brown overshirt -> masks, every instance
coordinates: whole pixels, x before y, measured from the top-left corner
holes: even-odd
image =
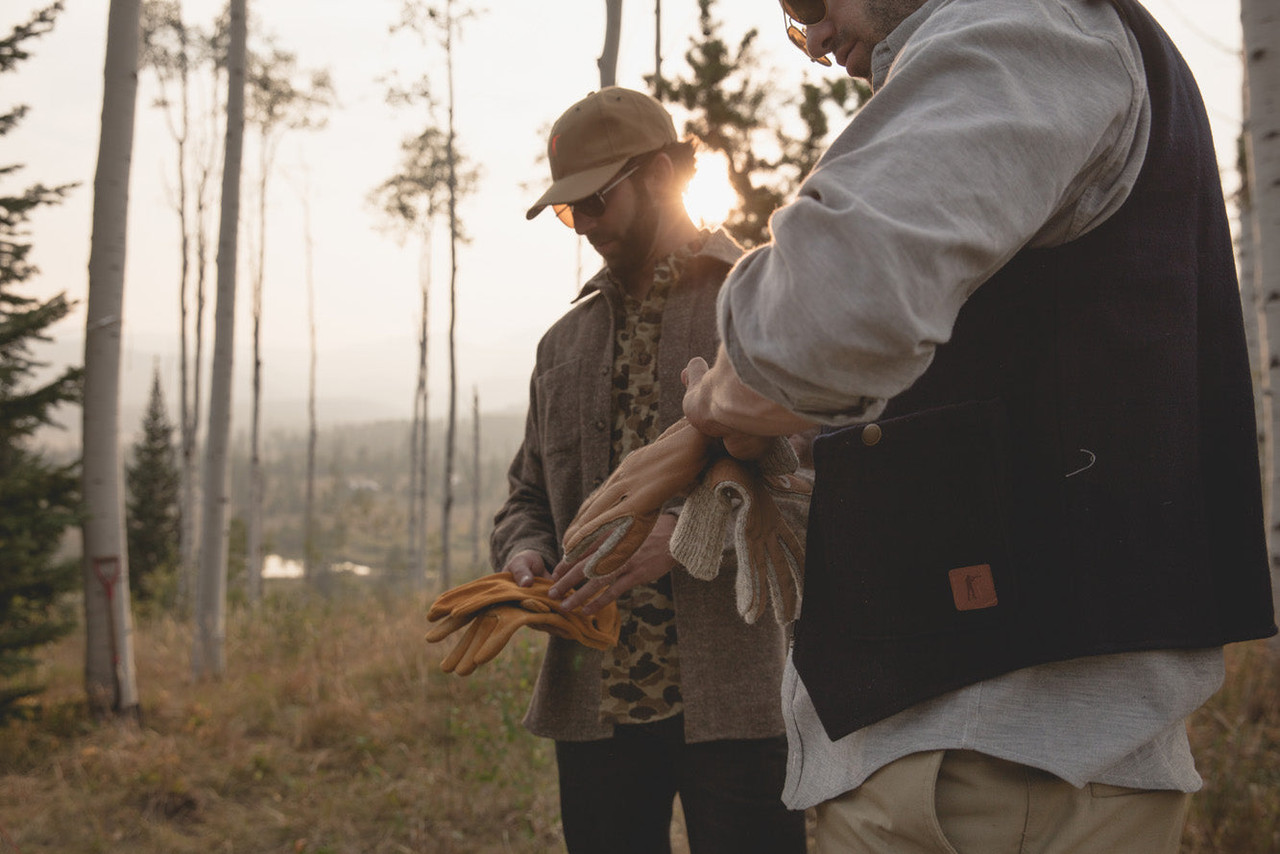
[[[550,567],[560,560],[564,532],[584,498],[609,475],[612,418],[611,389],[616,317],[623,297],[603,270],[585,284],[572,309],[551,327],[539,343],[531,384],[525,438],[508,471],[510,495],[496,517],[490,550],[494,568],[499,570],[514,553],[528,548],[539,552]],[[783,733],[779,687],[785,652],[785,633],[769,616],[747,626],[735,610],[733,555],[727,554],[720,576],[710,583],[693,579],[679,567],[670,574],[678,635],[686,739],[691,742],[777,736]],[[662,430],[682,416],[682,370],[694,355],[713,361],[717,346],[714,311],[718,288],[742,250],[725,232],[711,233],[666,299],[658,357],[659,417]],[[551,636],[525,723],[534,734],[559,740],[582,741],[611,737],[613,726],[600,720],[602,652]]]

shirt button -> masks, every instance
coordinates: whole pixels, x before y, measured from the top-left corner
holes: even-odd
[[[599,431],[603,431],[607,425],[603,419],[599,419],[594,424],[595,428]]]
[[[864,445],[869,446],[874,446],[879,442],[882,436],[882,431],[879,425],[873,423],[866,426],[861,433],[861,439]]]

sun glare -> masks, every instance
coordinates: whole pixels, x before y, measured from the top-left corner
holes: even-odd
[[[684,195],[684,204],[691,218],[701,227],[717,227],[725,221],[737,199],[728,179],[728,161],[721,152],[703,151],[696,154],[696,172]]]

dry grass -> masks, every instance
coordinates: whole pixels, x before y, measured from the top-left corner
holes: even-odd
[[[307,854],[402,854],[406,852],[544,852],[561,850],[553,753],[548,742],[529,736],[519,724],[540,654],[540,636],[527,632],[495,661],[463,680],[437,671],[443,649],[422,643],[424,601],[401,598],[384,601],[364,593],[327,604],[295,595],[274,597],[256,613],[232,613],[227,627],[228,676],[220,682],[192,683],[189,674],[189,627],[167,619],[142,622],[135,635],[143,726],[92,723],[82,703],[82,638],[71,638],[53,649],[41,714],[0,731],[0,854],[51,852]],[[1192,720],[1191,733],[1207,788],[1195,799],[1183,853],[1280,851],[1280,674],[1260,644],[1230,649],[1228,686]]]
[[[1227,674],[1223,689],[1190,719],[1189,732],[1199,771],[1205,779],[1205,788],[1194,798],[1182,846],[1182,854],[1267,854],[1280,851],[1280,658],[1261,641],[1227,648]]]
[[[380,603],[370,597],[334,605],[280,597],[255,614],[235,613],[228,622],[227,679],[193,685],[189,675],[190,636],[188,628],[167,619],[138,626],[136,648],[143,726],[90,726],[80,700],[82,639],[57,648],[43,720],[14,725],[0,737],[0,809],[0,851],[43,852],[334,852],[546,852],[560,843],[553,755],[547,743],[526,734],[518,724],[541,650],[536,636],[519,639],[499,659],[465,680],[438,671],[441,650],[423,643],[423,602]]]

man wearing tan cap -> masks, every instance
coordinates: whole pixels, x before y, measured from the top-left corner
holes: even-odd
[[[607,578],[556,591],[572,609],[599,592],[587,611],[617,599],[623,623],[618,646],[603,652],[552,636],[525,723],[533,733],[555,739],[564,834],[569,852],[667,852],[674,797],[679,794],[692,852],[804,852],[804,813],[789,811],[779,801],[787,757],[778,697],[785,646],[783,630],[771,619],[748,625],[738,616],[731,570],[708,582],[693,579],[671,559],[667,544],[680,507],[672,505],[631,560]],[[492,564],[526,585],[558,564],[565,530],[585,497],[633,450],[651,441],[681,416],[681,370],[692,357],[715,354],[714,306],[719,286],[742,250],[725,232],[700,231],[684,211],[681,194],[693,172],[693,141],[678,141],[671,117],[657,101],[640,92],[608,87],[570,106],[553,126],[547,146],[553,183],[528,212],[531,219],[547,206],[597,250],[606,265],[585,284],[571,308],[541,339],[532,378],[525,439],[509,470],[510,495],[494,521]]]

